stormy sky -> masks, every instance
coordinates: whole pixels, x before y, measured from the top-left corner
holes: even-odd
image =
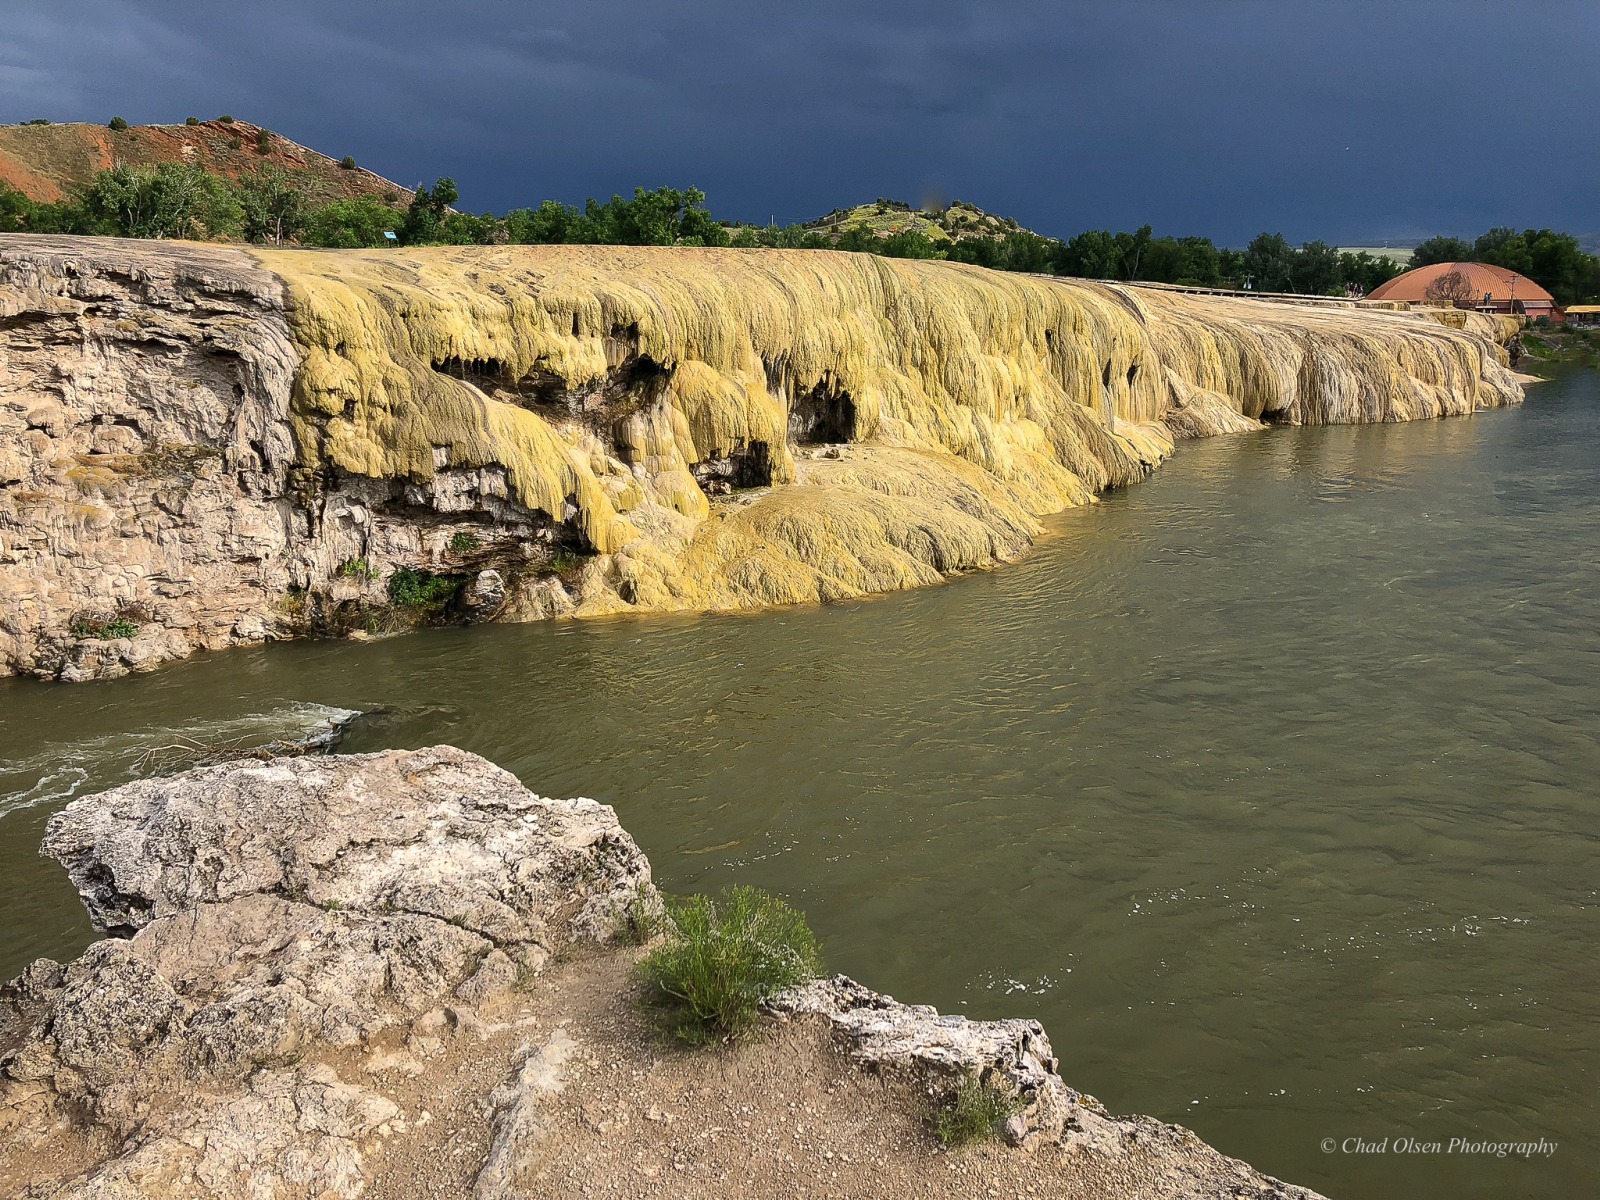
[[[636,184],[703,187],[719,216],[785,222],[877,197],[965,199],[1054,235],[1151,223],[1158,233],[1202,233],[1235,245],[1264,230],[1340,243],[1478,231],[1496,223],[1600,231],[1600,0],[1152,0],[947,2],[660,0],[260,0],[230,4],[176,0],[0,0],[0,120],[168,122],[231,113],[407,184],[451,174],[473,211],[630,192]]]

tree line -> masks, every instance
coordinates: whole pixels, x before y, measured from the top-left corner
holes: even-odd
[[[376,247],[392,239],[402,245],[575,244],[718,246],[847,250],[901,258],[940,259],[1002,270],[1098,279],[1329,295],[1369,292],[1405,269],[1387,257],[1339,250],[1319,240],[1295,246],[1278,233],[1262,233],[1241,250],[1217,246],[1208,237],[1156,237],[1148,224],[1131,233],[1091,229],[1063,241],[1014,227],[1002,236],[937,240],[913,228],[882,237],[861,226],[835,232],[804,224],[763,226],[723,223],[712,215],[700,188],[636,188],[632,198],[590,199],[581,208],[552,200],[499,215],[456,210],[459,190],[448,176],[418,190],[404,207],[374,195],[314,203],[288,172],[272,164],[232,181],[190,164],[106,169],[68,199],[46,205],[0,183],[0,230],[252,241],[335,248]],[[1506,266],[1541,284],[1564,305],[1600,296],[1600,259],[1582,252],[1575,238],[1554,231],[1495,229],[1472,242],[1436,237],[1418,246],[1412,265],[1468,258]]]
[[[1574,236],[1548,229],[1517,231],[1507,227],[1495,227],[1471,242],[1442,234],[1420,243],[1413,253],[1411,266],[1418,267],[1451,262],[1485,262],[1511,270],[1538,283],[1562,306],[1600,299],[1600,256],[1586,254]]]

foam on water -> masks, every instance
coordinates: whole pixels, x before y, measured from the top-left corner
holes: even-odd
[[[198,753],[202,748],[224,746],[242,751],[282,744],[330,744],[346,724],[360,714],[355,710],[314,703],[292,703],[234,718],[148,726],[69,741],[52,741],[33,747],[24,756],[0,758],[0,819],[21,810],[65,801],[90,790],[109,787],[151,774],[166,757]]]

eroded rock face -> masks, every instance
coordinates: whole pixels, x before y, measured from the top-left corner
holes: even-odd
[[[72,680],[118,674],[210,647],[266,638],[262,596],[286,590],[283,551],[292,534],[283,497],[295,449],[287,418],[297,354],[288,336],[281,283],[240,253],[175,245],[159,257],[128,243],[50,239],[25,251],[9,240],[0,254],[0,669]]]
[[[226,247],[93,238],[7,237],[0,240],[0,672],[79,682],[145,670],[196,652],[332,629],[387,601],[383,583],[397,567],[432,563],[440,570],[477,572],[502,553],[516,559],[548,522],[503,499],[506,485],[491,472],[449,473],[424,483],[304,472],[292,414],[294,382],[304,354],[292,340],[284,283],[243,251]],[[462,620],[490,619],[504,598],[487,580]]]
[[[480,1003],[541,969],[551,954],[574,940],[605,940],[628,901],[651,890],[648,864],[609,808],[588,800],[545,800],[490,763],[447,746],[417,751],[230,764],[132,784],[75,802],[51,819],[44,850],[64,862],[98,927],[130,936],[98,942],[66,969],[42,960],[0,994],[0,1135],[23,1144],[78,1126],[120,1148],[66,1196],[355,1196],[364,1186],[362,1139],[395,1128],[393,1102],[343,1079],[329,1065],[298,1066],[313,1046],[365,1049],[391,1031],[393,1040],[444,1023],[441,1006]],[[276,1165],[282,1179],[239,1172],[253,1157]]]

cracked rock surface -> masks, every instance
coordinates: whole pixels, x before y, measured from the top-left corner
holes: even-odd
[[[67,968],[41,960],[0,995],[0,1135],[24,1145],[71,1126],[109,1150],[73,1196],[354,1196],[365,1186],[360,1146],[376,1129],[393,1134],[394,1102],[340,1077],[330,1065],[300,1066],[309,1051],[327,1047],[366,1048],[414,1027],[443,1026],[439,1006],[482,1003],[536,973],[571,941],[605,938],[619,907],[650,885],[648,863],[607,807],[588,800],[549,800],[530,793],[509,773],[452,747],[229,764],[139,782],[76,801],[50,820],[44,850],[64,863],[98,928],[123,935],[97,943]],[[229,1165],[273,1156],[285,1173],[280,1185],[239,1174]]]

